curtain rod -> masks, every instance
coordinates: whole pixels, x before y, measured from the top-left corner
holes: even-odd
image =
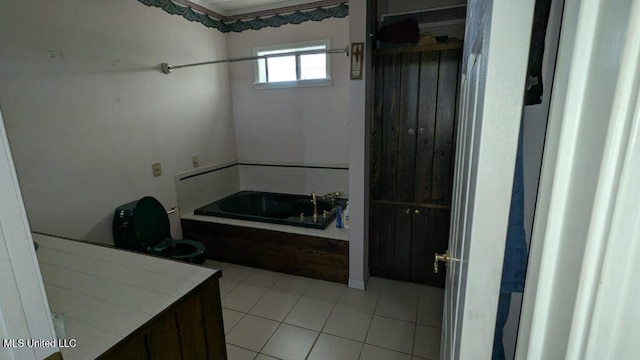
[[[264,59],[296,55],[323,54],[343,53],[347,56],[349,56],[349,51],[348,47],[343,49],[314,50],[291,52],[276,54],[256,56],[245,57],[216,60],[211,61],[187,64],[179,65],[171,65],[167,63],[162,63],[161,68],[162,72],[169,75],[173,70],[190,67],[213,64],[224,63],[228,63],[244,61]]]

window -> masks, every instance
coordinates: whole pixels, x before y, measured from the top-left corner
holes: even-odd
[[[329,50],[329,40],[313,42],[265,47],[255,48],[253,53],[257,56],[270,56],[283,54],[280,56],[269,57],[265,59],[257,59],[255,67],[256,71],[255,84],[256,89],[297,87],[318,86],[331,86],[329,55],[324,53],[318,54],[294,54],[298,52],[321,50]],[[284,55],[288,53],[293,53],[290,55]]]

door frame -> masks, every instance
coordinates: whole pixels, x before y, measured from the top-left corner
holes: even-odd
[[[640,17],[640,4],[631,0],[611,2],[604,0],[566,0],[543,161],[515,359],[540,359],[555,358],[576,359],[633,358],[639,352],[640,318],[634,299],[640,298],[640,288],[636,279],[640,271],[636,260],[640,255],[640,190],[637,185],[640,181],[640,49],[640,27],[633,19]]]
[[[46,295],[20,190],[1,112],[0,109],[0,199],[0,268],[0,316],[0,339],[35,339],[52,340],[56,338]],[[5,347],[0,345],[0,357],[11,359],[43,359],[59,351],[58,346],[46,347]]]

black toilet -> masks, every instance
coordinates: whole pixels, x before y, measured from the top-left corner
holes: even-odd
[[[199,264],[204,262],[206,258],[206,247],[202,243],[191,240],[179,240],[171,238],[169,218],[162,204],[153,197],[147,196],[139,200],[122,205],[116,208],[113,221],[113,236],[116,247],[132,250]]]

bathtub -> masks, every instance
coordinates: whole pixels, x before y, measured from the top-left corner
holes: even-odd
[[[317,222],[313,222],[313,204],[311,200],[311,195],[300,195],[247,191],[242,191],[194,210],[194,215],[204,215],[279,224],[318,229],[325,229],[336,216],[336,208],[329,202],[317,197],[317,210],[318,218]],[[322,216],[326,210],[326,217]]]

